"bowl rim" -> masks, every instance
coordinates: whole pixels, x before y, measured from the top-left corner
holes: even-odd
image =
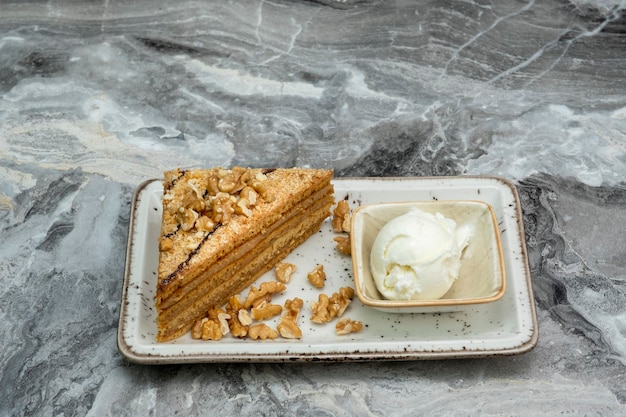
[[[373,203],[361,205],[352,210],[350,222],[351,231],[350,236],[353,280],[355,285],[355,292],[358,298],[364,305],[378,308],[395,309],[445,307],[454,307],[490,303],[501,299],[506,291],[506,271],[501,239],[496,215],[494,209],[489,203],[478,200],[424,200],[389,202]],[[404,205],[408,206],[453,204],[468,203],[481,205],[486,207],[490,217],[494,232],[499,271],[499,290],[491,295],[480,297],[424,300],[393,300],[372,298],[364,293],[361,289],[361,281],[357,263],[358,259],[354,233],[356,220],[360,212],[368,208],[383,206],[397,206]]]

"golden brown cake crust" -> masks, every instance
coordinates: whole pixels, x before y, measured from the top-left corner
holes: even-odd
[[[221,301],[231,295],[233,290],[241,290],[291,251],[306,238],[317,231],[323,221],[330,213],[333,189],[330,183],[333,171],[297,168],[266,170],[235,167],[231,171],[220,168],[200,170],[175,170],[166,172],[164,178],[163,217],[160,241],[158,280],[156,295],[158,340],[170,340],[185,332],[190,320],[206,311],[195,312],[193,308],[205,309],[207,300]],[[237,259],[250,259],[258,250],[265,258],[259,267],[250,268],[238,263],[231,254],[237,254]],[[280,233],[285,241],[284,245],[274,249],[266,243],[275,238],[272,233]],[[301,222],[307,225],[299,233],[295,232]],[[289,230],[285,230],[285,223],[289,224]]]

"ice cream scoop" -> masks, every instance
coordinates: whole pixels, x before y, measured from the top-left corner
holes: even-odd
[[[470,238],[470,231],[468,227],[458,227],[455,221],[438,213],[430,213],[412,207],[409,212],[393,219],[383,226],[374,241],[370,256],[370,267],[376,286],[383,297],[392,300],[433,300],[441,298],[450,288],[458,276],[463,252]]]

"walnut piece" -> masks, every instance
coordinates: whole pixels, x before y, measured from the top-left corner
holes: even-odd
[[[319,294],[317,302],[313,301],[311,303],[312,314],[310,320],[313,322],[321,324],[332,321],[336,317],[341,317],[352,301],[354,290],[350,287],[341,287],[339,292],[333,293],[331,297],[325,294]]]
[[[290,339],[300,339],[302,336],[302,332],[297,323],[297,319],[300,311],[303,305],[303,299],[297,298],[286,300],[281,318],[277,326],[278,331],[282,337]]]
[[[241,214],[247,216],[245,217],[250,217],[252,214],[251,205],[250,201],[246,198],[239,198],[235,204],[234,208],[234,212],[237,214]]]
[[[336,247],[338,251],[346,255],[351,255],[351,248],[350,237],[348,236],[336,236],[332,239],[337,243]]]
[[[185,207],[180,207],[177,212],[177,218],[182,230],[187,231],[191,230],[194,226],[196,221],[199,216],[197,212],[191,209],[183,208]]]
[[[275,270],[275,274],[277,281],[287,284],[290,280],[292,275],[296,269],[296,265],[289,263],[285,262],[281,262],[276,265]]]
[[[217,187],[221,192],[230,193],[234,192],[237,187],[241,173],[237,171],[232,171],[223,169],[219,169],[217,173],[218,180],[217,181]]]
[[[234,215],[251,216],[253,208],[259,203],[259,196],[263,196],[265,192],[258,191],[266,188],[265,182],[267,178],[260,169],[248,169],[240,167],[236,167],[231,170],[221,168],[212,170],[204,178],[190,178],[187,183],[189,187],[177,200],[174,195],[165,193],[163,201],[168,201],[169,212],[175,216],[177,224],[184,231],[189,231],[193,229],[204,232],[212,231],[218,223],[227,224]]]
[[[251,324],[253,320],[249,312],[245,309],[241,309],[238,313],[238,318],[241,323],[246,326],[250,325]]]
[[[202,320],[202,327],[201,338],[204,340],[220,340],[223,336],[219,322],[206,318]]]
[[[241,191],[239,195],[241,199],[246,199],[250,205],[254,206],[257,202],[258,194],[253,188],[249,186],[245,186]]]
[[[265,180],[267,180],[266,176],[259,172],[249,183],[250,186],[262,197],[266,200],[270,202],[274,200],[274,196],[270,196],[267,188],[267,184],[265,184]]]
[[[191,334],[192,338],[195,339],[201,339],[202,337],[202,328],[203,322],[208,320],[208,318],[202,318],[204,319],[196,320],[194,323],[192,327]]]
[[[165,238],[161,238],[159,243],[159,247],[161,251],[168,251],[172,250],[174,245],[172,240],[171,238],[163,237]]]
[[[282,310],[282,306],[265,301],[263,301],[252,308],[250,312],[251,317],[255,320],[259,321],[268,319],[280,314]]]
[[[252,339],[256,340],[259,339],[263,340],[270,339],[275,339],[278,335],[278,331],[270,327],[264,323],[258,323],[250,326],[248,336]]]
[[[206,207],[206,203],[202,197],[197,195],[195,191],[193,193],[187,194],[183,197],[182,202],[183,208],[192,210],[198,212],[202,212]]]
[[[260,288],[251,287],[249,292],[244,303],[244,308],[248,309],[257,305],[264,301],[269,302],[273,294],[281,293],[286,290],[285,284],[277,281],[268,281],[260,284]]]
[[[348,202],[345,200],[340,200],[333,211],[332,227],[334,232],[350,232],[350,210]]]
[[[322,324],[330,321],[335,317],[331,317],[329,309],[329,299],[328,295],[324,294],[319,294],[317,302],[313,301],[310,302],[312,314],[310,318],[311,321],[317,323]]]
[[[307,278],[312,285],[317,288],[323,288],[326,279],[326,275],[324,271],[323,265],[319,264],[312,271],[307,274]]]
[[[213,216],[213,220],[217,223],[227,224],[231,220],[232,216],[235,211],[234,207],[234,203],[231,199],[229,194],[220,192],[215,196],[210,199]]]
[[[226,312],[223,308],[215,307],[214,308],[210,308],[207,312],[207,317],[211,320],[218,320],[220,314],[226,314]]]
[[[234,295],[230,297],[229,298],[226,305],[226,309],[229,313],[231,312],[235,312],[235,313],[244,308],[244,306],[239,295]]]
[[[303,300],[297,297],[293,299],[289,299],[285,301],[285,309],[281,317],[290,320],[297,320],[300,311],[303,306]]]
[[[220,192],[218,185],[219,179],[217,176],[212,176],[208,178],[207,183],[207,191],[209,191],[210,195],[215,195],[219,192]]]
[[[249,330],[249,326],[241,323],[237,318],[237,316],[234,316],[228,321],[230,332],[233,336],[239,338],[243,338],[247,336]]]
[[[229,333],[230,332],[230,328],[229,321],[231,316],[225,312],[221,313],[219,313],[217,317],[217,322],[219,323],[222,334],[225,335]]]
[[[243,306],[242,302],[237,295],[230,297],[226,306],[226,311],[229,316],[228,323],[230,333],[234,336],[240,338],[246,337],[248,333],[248,326],[252,321],[247,311]],[[249,320],[245,319],[246,315]]]
[[[226,311],[220,308],[212,308],[207,313],[207,317],[195,321],[192,327],[191,335],[193,339],[214,340],[219,340],[226,334],[230,332],[228,321],[230,317],[226,312]]]
[[[354,294],[354,289],[350,287],[341,287],[339,292],[333,294],[330,299],[330,308],[334,311],[336,311],[336,316],[341,318],[345,311],[352,301]]]
[[[337,335],[345,335],[347,334],[361,331],[363,328],[363,323],[360,321],[356,321],[346,317],[347,318],[342,318],[338,320],[335,326],[335,331]]]
[[[199,217],[196,221],[195,225],[196,229],[200,231],[207,232],[211,231],[215,228],[216,224],[212,219],[205,215]]]

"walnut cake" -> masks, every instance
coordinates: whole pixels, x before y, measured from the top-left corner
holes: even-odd
[[[272,268],[305,240],[320,229],[322,223],[329,215],[333,202],[332,170],[294,168],[264,169],[234,167],[230,169],[217,168],[209,169],[171,170],[164,174],[163,214],[159,244],[159,261],[156,297],[158,341],[168,341],[179,337],[190,330],[195,320],[205,315],[208,309],[225,304],[229,297],[240,292],[249,286],[261,275]]]

